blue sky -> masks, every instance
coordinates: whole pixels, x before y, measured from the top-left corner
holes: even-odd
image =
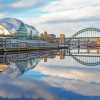
[[[43,32],[43,31],[47,31],[49,33],[53,33],[59,36],[59,34],[63,33],[67,35],[65,36],[71,36],[75,33],[81,29],[88,27],[95,27],[99,28],[100,26],[100,6],[100,0],[64,0],[0,0],[0,18],[12,17],[17,18],[23,21],[28,24],[30,24],[36,27],[38,31]]]

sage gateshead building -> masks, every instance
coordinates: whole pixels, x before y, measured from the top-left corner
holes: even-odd
[[[35,27],[28,25],[22,22],[21,20],[13,18],[2,18],[4,19],[0,19],[0,50],[8,51],[11,50],[23,50],[36,49],[56,47],[54,45],[48,42],[40,40],[39,36],[39,32],[37,31]]]

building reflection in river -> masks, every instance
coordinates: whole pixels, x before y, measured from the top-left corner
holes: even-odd
[[[5,75],[10,76],[16,77],[23,74],[25,72],[31,69],[35,68],[40,61],[41,60],[43,59],[45,63],[46,62],[48,61],[48,58],[55,58],[56,56],[60,56],[60,59],[65,59],[65,56],[70,56],[79,63],[87,66],[95,66],[100,64],[100,56],[96,50],[94,50],[96,51],[92,50],[87,53],[87,50],[79,50],[81,51],[76,50],[72,50],[66,49],[68,50],[62,49],[61,50],[45,51],[37,51],[33,52],[17,53],[13,53],[7,54],[7,53],[3,55],[0,55],[0,69],[1,73]]]
[[[97,67],[96,65],[100,65],[100,55],[93,52],[96,52],[92,50],[88,53],[87,54],[87,50],[80,50],[80,52],[78,52],[78,50],[68,50],[63,49],[63,50],[43,51],[39,51],[20,53],[11,53],[0,55],[0,90],[1,88],[0,94],[0,100],[2,100],[1,98],[10,98],[7,100],[16,100],[16,98],[21,98],[17,100],[66,100],[67,97],[70,100],[74,100],[72,99],[79,100],[80,98],[84,98],[81,100],[100,100],[100,84],[99,86],[100,80],[99,76],[100,74],[100,66]],[[94,65],[94,67],[92,68],[85,66],[88,65]]]
[[[45,62],[50,52],[53,52],[51,51],[36,51],[34,52],[19,53],[14,53],[8,54],[0,55],[0,69],[1,73],[5,75],[7,74],[7,76],[11,76],[15,77],[20,75],[24,73],[24,72],[34,68],[39,63],[41,59],[44,59]]]

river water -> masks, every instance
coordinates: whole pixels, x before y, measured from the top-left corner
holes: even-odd
[[[18,53],[14,53],[10,52],[11,53],[5,53],[0,55],[0,100],[100,100],[100,55],[99,51],[93,50],[95,51],[83,50],[75,50],[71,51],[62,49],[64,50],[39,51],[23,52]]]

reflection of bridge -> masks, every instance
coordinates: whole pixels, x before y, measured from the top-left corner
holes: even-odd
[[[73,51],[66,49],[68,50],[61,50],[55,55],[60,55],[61,57],[59,58],[64,59],[66,55],[67,56],[70,56],[75,60],[81,64],[88,66],[93,66],[100,65],[100,54],[93,54],[92,52],[89,54],[85,52],[80,52],[80,53],[77,51]]]
[[[91,66],[99,65],[100,63],[100,54],[99,56],[100,52],[100,29],[96,28],[86,28],[82,30],[81,30],[73,35],[67,42],[67,43],[69,46],[70,56],[78,62],[84,65]],[[79,55],[82,54],[81,56],[76,56],[74,50],[73,52],[73,48],[77,51]],[[85,50],[86,55],[84,55],[83,56],[82,51],[81,49]]]
[[[57,38],[55,39],[60,41],[59,45],[63,46],[67,48],[67,50],[62,50],[55,52],[51,52],[51,55],[50,52],[48,56],[48,53],[49,52],[43,51],[45,52],[37,52],[33,53],[35,52],[28,53],[7,55],[0,56],[0,64],[1,62],[3,67],[4,65],[6,69],[6,67],[10,64],[10,61],[15,62],[13,63],[17,62],[16,66],[20,66],[19,68],[22,72],[22,73],[26,70],[30,68],[31,65],[31,68],[35,67],[36,64],[37,66],[38,60],[39,59],[35,60],[35,58],[42,58],[43,55],[44,58],[45,63],[47,60],[47,58],[53,58],[57,55],[60,55],[60,59],[64,59],[66,55],[67,56],[70,56],[78,62],[84,65],[91,66],[95,66],[100,64],[100,29],[94,28],[87,28],[82,30],[81,30],[75,34],[70,38],[66,38],[62,36],[62,38]],[[47,54],[45,57],[44,55],[46,54]],[[0,65],[1,67],[1,64]]]
[[[83,56],[84,55],[78,56],[70,54],[71,57],[81,64],[88,66],[93,66],[100,65],[100,56],[87,56],[89,55]]]
[[[58,53],[58,51],[53,53],[52,54],[45,57],[44,61],[47,62],[47,58],[51,58],[52,55],[54,58],[54,54],[56,56],[60,56],[60,59],[65,59],[65,56],[70,56],[71,57],[79,63],[83,65],[89,66],[93,66],[100,65],[100,54],[99,54],[92,52],[88,53],[85,51],[86,52],[82,51],[81,52],[75,51],[73,51],[69,49],[61,49],[61,51],[60,49]]]
[[[45,51],[28,52],[24,53],[23,52],[21,53],[9,53],[11,54],[7,53],[9,54],[0,55],[0,71],[4,74],[8,76],[10,76],[11,73],[11,77],[16,77],[24,73],[24,72],[34,68],[38,64],[41,59],[44,59],[44,62],[47,62],[47,59],[50,58],[55,58],[56,56],[60,56],[60,59],[65,59],[65,56],[69,56],[71,57],[79,63],[87,66],[93,66],[100,65],[100,54],[95,54],[94,52],[88,53],[83,51],[79,52],[77,51],[73,51],[69,49],[61,49],[61,50]],[[17,70],[17,72],[16,76],[13,76],[16,72]],[[9,70],[13,70],[13,72],[11,71]],[[66,65],[67,67],[67,62]]]

